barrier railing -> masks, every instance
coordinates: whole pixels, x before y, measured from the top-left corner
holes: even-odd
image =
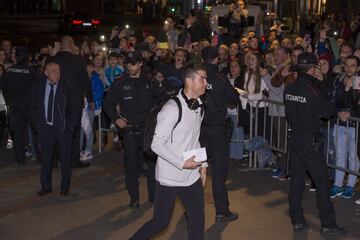
[[[353,117],[349,117],[346,123],[340,122],[339,117],[334,120],[329,120],[323,129],[321,129],[326,135],[326,141],[324,145],[324,153],[328,167],[348,173],[353,175],[360,176],[359,170],[360,166],[358,154],[360,153],[360,148],[358,140],[359,136],[360,118]],[[268,147],[274,152],[287,155],[286,167],[287,173],[289,168],[288,149],[288,137],[289,127],[287,122],[283,116],[269,116],[268,112],[270,105],[281,113],[280,108],[284,107],[284,103],[265,99],[257,101],[255,108],[250,105],[250,125],[249,140],[256,136],[261,136],[269,142]],[[249,153],[249,169],[258,169],[258,156],[257,151]],[[342,163],[339,159],[339,156],[336,156],[336,151],[339,147],[346,155],[341,157],[346,160]],[[264,107],[259,107],[262,103],[266,103]],[[261,115],[263,119],[259,119]]]
[[[271,150],[280,154],[287,154],[288,124],[284,116],[268,115],[270,107],[273,111],[278,113],[285,112],[281,109],[284,108],[284,103],[270,100],[266,99],[262,99],[257,101],[255,109],[255,114],[249,115],[255,119],[250,119],[250,124],[254,124],[256,126],[250,126],[250,139],[255,136],[260,136],[269,142],[268,143],[267,147],[271,149]],[[257,169],[258,157],[257,151],[251,157],[250,161],[253,167]],[[288,170],[288,162],[286,167]],[[249,109],[252,110],[253,106]],[[260,105],[264,105],[261,108]],[[259,119],[261,115],[262,119]]]

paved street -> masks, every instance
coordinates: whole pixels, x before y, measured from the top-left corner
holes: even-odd
[[[58,197],[59,187],[59,169],[54,169],[53,193],[47,197],[39,198],[34,195],[39,188],[39,167],[33,162],[29,162],[23,167],[12,165],[0,168],[0,232],[2,240],[50,239],[57,240],[78,240],[127,239],[144,223],[152,217],[152,205],[146,202],[145,178],[141,178],[141,205],[139,209],[133,210],[128,208],[128,197],[124,186],[121,153],[105,153],[93,160],[91,167],[84,169],[75,169],[73,173],[73,181],[71,190],[72,196],[65,198]],[[287,214],[287,194],[288,182],[282,182],[271,179],[270,171],[254,172],[240,172],[241,163],[232,163],[228,185],[231,205],[231,209],[239,213],[240,217],[237,221],[227,224],[214,224],[214,214],[213,201],[211,195],[211,176],[206,186],[206,239],[211,240],[222,239],[226,240],[309,239],[322,239],[319,234],[320,227],[315,204],[315,194],[306,190],[304,197],[305,215],[310,225],[310,229],[307,233],[293,234]],[[359,212],[353,200],[335,199],[334,203],[337,211],[339,225],[343,226],[350,230],[347,236],[339,239],[360,239],[360,219]],[[186,223],[181,203],[177,202],[169,228],[156,239],[186,240]],[[1,159],[7,155],[1,154]],[[356,198],[360,197],[357,193]]]

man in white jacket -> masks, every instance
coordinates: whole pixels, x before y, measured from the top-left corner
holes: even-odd
[[[179,197],[183,204],[187,214],[188,220],[188,239],[201,240],[204,238],[204,194],[203,189],[206,179],[206,172],[207,162],[202,163],[197,161],[195,155],[188,159],[183,159],[183,152],[200,148],[199,138],[203,112],[202,103],[199,97],[204,94],[207,86],[207,79],[206,71],[201,68],[189,68],[185,70],[184,79],[184,87],[177,96],[181,102],[182,110],[182,114],[181,121],[174,127],[178,119],[179,113],[179,108],[173,99],[167,102],[157,116],[157,123],[151,147],[158,156],[155,176],[158,183],[156,187],[153,218],[144,225],[133,235],[132,240],[136,240],[150,239],[167,227],[171,217],[176,198]]]

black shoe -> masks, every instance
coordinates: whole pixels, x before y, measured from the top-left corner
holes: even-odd
[[[75,168],[86,168],[90,166],[90,164],[88,163],[84,163],[80,161],[77,161],[79,162],[72,167]]]
[[[131,209],[132,208],[138,208],[139,206],[139,201],[137,200],[133,201],[130,201],[129,205]]]
[[[218,222],[234,221],[235,220],[238,218],[238,214],[236,213],[230,212],[226,214],[217,214],[216,217],[215,221]]]
[[[42,189],[36,193],[36,196],[41,197],[46,196],[46,195],[51,193],[53,191],[51,190],[46,190]]]
[[[320,231],[320,234],[323,236],[333,236],[341,234],[345,234],[346,232],[347,231],[343,228],[339,227],[336,225],[333,227],[322,227]]]
[[[69,195],[69,190],[67,189],[65,190],[61,190],[60,195],[60,197],[68,197]]]
[[[294,232],[300,232],[308,228],[310,226],[305,222],[297,222],[299,223],[295,223],[294,222],[293,227]]]

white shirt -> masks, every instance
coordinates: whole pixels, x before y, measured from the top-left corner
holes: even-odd
[[[181,94],[177,94],[182,106],[182,118],[174,130],[173,129],[178,119],[179,109],[175,101],[171,100],[166,103],[158,114],[156,127],[151,148],[158,156],[156,167],[155,178],[161,185],[168,186],[189,186],[196,182],[200,177],[199,168],[191,170],[189,169],[183,169],[184,161],[182,156],[183,152],[195,149],[200,148],[199,140],[201,123],[202,122],[201,109],[194,110],[190,110]],[[172,134],[172,141],[171,141],[171,132]],[[206,162],[203,166],[207,166]]]

